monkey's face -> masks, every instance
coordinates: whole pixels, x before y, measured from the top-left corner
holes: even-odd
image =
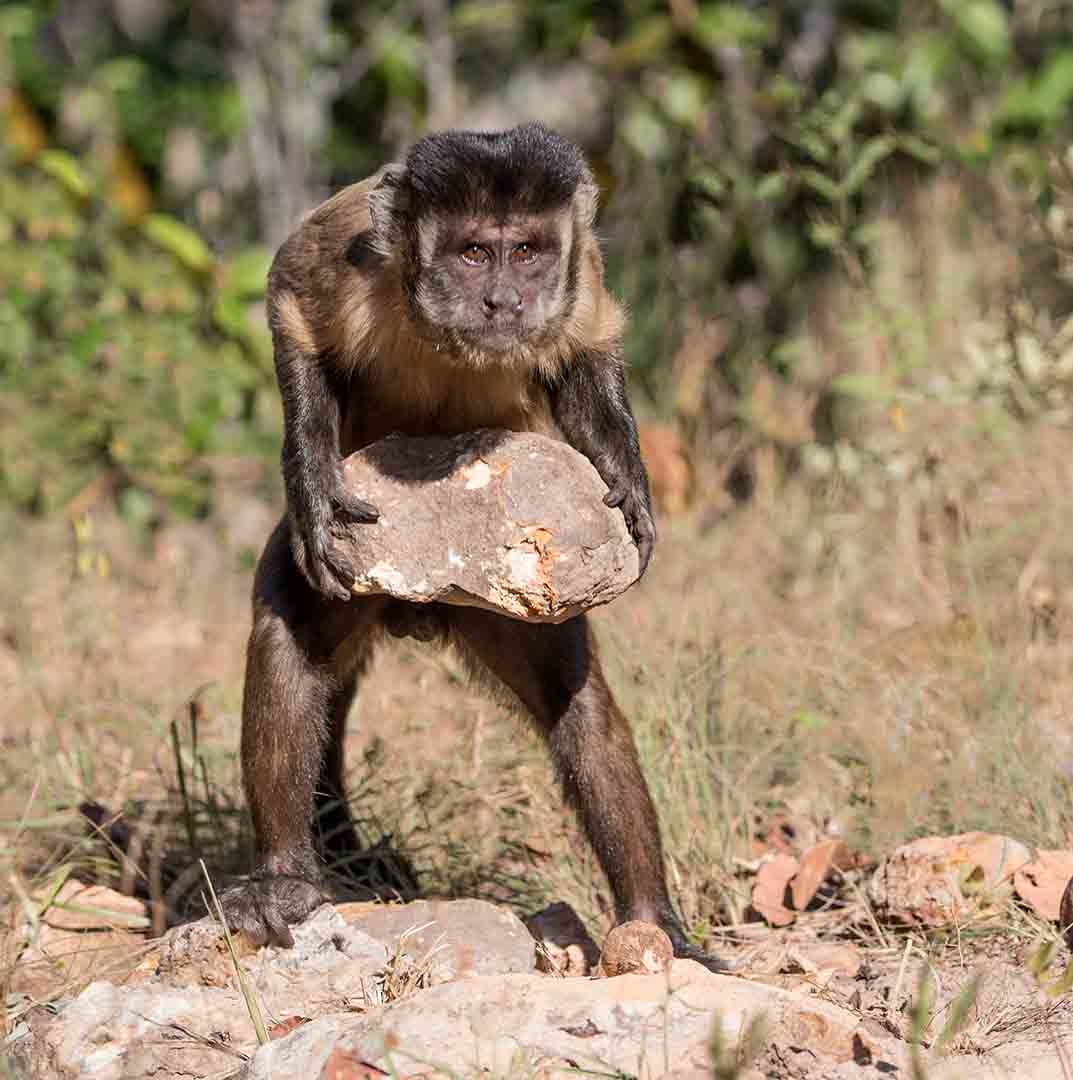
[[[554,332],[566,313],[573,220],[569,209],[540,215],[514,216],[498,221],[486,217],[424,223],[419,233],[419,274],[415,296],[418,311],[425,320],[452,339],[483,353],[507,353],[519,346],[539,343],[543,337]]]

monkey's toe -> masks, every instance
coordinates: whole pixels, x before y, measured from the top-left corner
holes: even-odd
[[[659,924],[668,935],[676,958],[693,960],[701,964],[709,970],[718,973],[731,971],[731,965],[690,942],[687,938],[679,920],[672,914],[665,913]]]
[[[274,876],[262,878],[251,878],[224,891],[219,898],[229,931],[245,933],[255,945],[268,944],[286,948],[292,947],[295,941],[289,927],[302,921],[326,900],[322,887],[314,882],[294,876]]]
[[[719,973],[727,973],[732,969],[730,964],[718,957],[711,954],[692,944],[675,945],[674,954],[676,958],[695,960],[712,972]]]

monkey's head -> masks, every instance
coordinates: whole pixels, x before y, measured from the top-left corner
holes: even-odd
[[[597,190],[579,148],[540,125],[529,124],[501,133],[447,132],[430,135],[412,146],[402,167],[390,167],[369,197],[374,246],[386,257],[398,259],[411,315],[424,329],[473,358],[502,356],[549,341],[558,334],[576,302],[578,237],[592,226]]]

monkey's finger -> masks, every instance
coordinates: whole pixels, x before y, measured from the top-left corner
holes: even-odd
[[[638,549],[639,559],[639,577],[644,575],[651,557],[654,547],[654,535],[639,536],[635,541]]]
[[[379,519],[379,510],[371,503],[345,491],[339,491],[333,497],[333,501],[339,516],[351,522],[360,523],[376,523]]]
[[[342,600],[349,600],[352,594],[350,587],[355,579],[353,572],[347,573],[323,549],[319,554],[315,553],[307,561],[312,585],[322,594]],[[345,569],[350,570],[348,564]]]
[[[330,582],[330,594],[344,600],[349,600],[352,595],[352,587],[356,579],[356,573],[348,562],[332,557],[326,557],[324,563],[327,572],[325,576]]]
[[[274,911],[269,903],[268,908],[264,913],[268,931],[268,943],[283,948],[292,948],[294,944],[294,938],[287,924],[275,910]]]
[[[627,516],[627,523],[632,537],[638,549],[640,568],[640,575],[644,574],[652,554],[656,537],[654,524],[650,516],[646,512],[642,511]]]
[[[613,508],[620,507],[625,501],[629,494],[629,485],[624,484],[622,485],[617,485],[608,492],[603,501],[606,506]]]

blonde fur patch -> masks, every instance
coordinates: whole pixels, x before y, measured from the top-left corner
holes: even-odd
[[[302,352],[308,355],[314,355],[318,350],[316,338],[308,322],[294,293],[289,291],[282,291],[273,297],[273,308],[271,316],[273,326]]]

